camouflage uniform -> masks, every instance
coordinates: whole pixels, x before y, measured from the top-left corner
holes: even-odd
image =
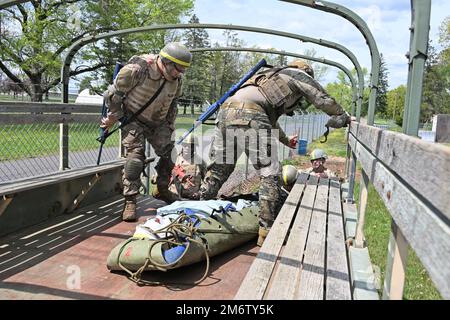
[[[195,155],[190,154],[189,149],[187,150],[183,148],[182,152],[180,152],[175,163],[175,167],[172,172],[171,179],[169,186],[169,190],[179,195],[179,197],[189,199],[199,199],[199,191],[201,184],[203,178],[206,170],[206,166],[203,160]],[[175,171],[177,168],[183,170],[184,178],[177,176]],[[188,150],[189,154],[185,154]]]
[[[143,111],[137,118],[122,129],[122,144],[126,148],[127,160],[134,159],[145,160],[145,140],[148,140],[160,158],[155,168],[158,177],[156,181],[159,190],[167,190],[171,171],[174,165],[171,155],[174,145],[172,134],[175,129],[175,120],[177,113],[176,99],[181,95],[182,83],[181,78],[174,80],[166,80],[164,87],[154,102]],[[157,55],[149,54],[131,58],[128,64],[121,69],[114,82],[108,89],[104,96],[111,112],[119,118],[125,115],[129,117],[149,101],[165,80],[156,63]],[[135,176],[131,178],[124,173],[122,179],[124,188],[123,192],[124,196],[132,196],[138,194],[141,184],[140,177]],[[117,101],[121,95],[123,100]]]
[[[338,103],[326,93],[324,89],[311,77],[303,71],[293,67],[280,69],[271,69],[256,74],[233,95],[227,99],[221,107],[216,120],[216,130],[211,153],[212,159],[201,188],[201,199],[210,199],[216,196],[220,188],[234,170],[237,159],[244,152],[248,155],[255,168],[261,172],[261,185],[259,193],[260,203],[260,226],[267,229],[271,227],[279,210],[281,202],[281,193],[279,179],[281,172],[281,166],[277,156],[277,140],[289,146],[289,140],[281,129],[277,131],[272,129],[280,129],[277,120],[283,114],[293,115],[292,111],[302,97],[331,116],[333,121],[340,121],[345,124],[349,122],[349,117]]]

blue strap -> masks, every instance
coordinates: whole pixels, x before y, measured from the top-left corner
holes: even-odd
[[[232,211],[236,211],[236,208],[232,205],[234,204],[230,203],[226,205],[224,209],[224,212]]]
[[[192,220],[194,222],[194,226],[197,227],[200,222],[200,218],[197,215],[199,211],[194,210],[190,208],[188,208],[183,209],[183,210],[186,215],[190,216],[191,222]],[[196,221],[194,220],[195,218],[196,220]]]

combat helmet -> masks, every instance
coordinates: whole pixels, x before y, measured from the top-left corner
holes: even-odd
[[[188,49],[182,44],[178,42],[173,42],[166,44],[161,50],[159,54],[159,55],[175,63],[185,67],[189,67],[191,63],[192,59],[192,55]]]
[[[291,165],[284,165],[282,169],[282,177],[283,183],[285,186],[289,186],[293,185],[296,181],[298,176],[298,172],[297,168]]]
[[[310,161],[313,161],[317,159],[324,158],[322,159],[327,159],[327,156],[325,152],[321,149],[315,149],[311,152],[310,157]]]
[[[300,69],[304,71],[313,78],[314,78],[314,71],[312,67],[304,60],[300,59],[296,59],[287,64],[290,67],[294,67]]]

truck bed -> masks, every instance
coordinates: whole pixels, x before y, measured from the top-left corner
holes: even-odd
[[[140,286],[129,280],[125,272],[110,272],[106,267],[106,260],[112,248],[132,235],[137,224],[142,223],[148,218],[156,214],[156,209],[166,204],[147,196],[138,198],[138,221],[134,223],[126,223],[121,220],[121,212],[123,205],[123,196],[117,196],[77,210],[73,213],[56,217],[39,224],[0,238],[0,300],[33,299],[156,299],[161,300],[174,299],[178,300],[193,299],[233,299],[259,249],[255,240],[211,259],[208,277],[201,284],[193,285],[194,282],[202,277],[206,266],[205,262],[165,272],[158,271],[146,272],[143,277],[144,280],[163,282],[164,285],[156,286],[150,285]]]

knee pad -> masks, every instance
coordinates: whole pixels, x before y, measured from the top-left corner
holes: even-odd
[[[139,179],[144,167],[144,164],[142,160],[138,159],[128,159],[125,164],[124,168],[124,172],[125,176],[128,180],[135,180]]]

